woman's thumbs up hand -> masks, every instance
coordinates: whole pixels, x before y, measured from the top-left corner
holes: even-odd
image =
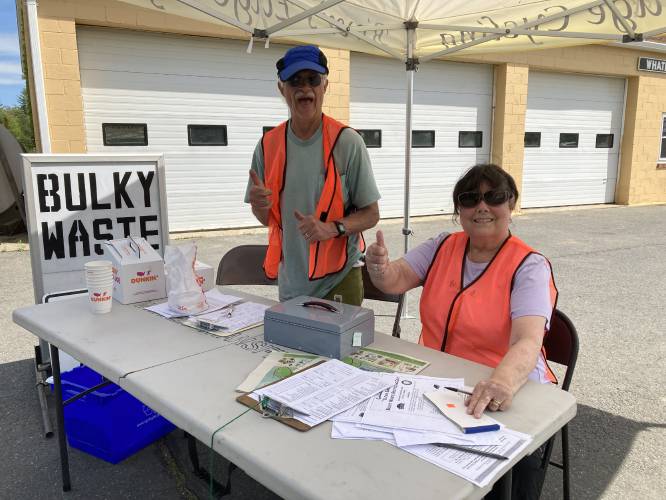
[[[389,264],[388,250],[386,247],[382,231],[377,231],[376,236],[376,242],[369,246],[366,251],[366,263],[369,273],[375,276],[382,276],[387,269]]]

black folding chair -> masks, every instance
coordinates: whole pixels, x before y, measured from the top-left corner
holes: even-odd
[[[372,281],[368,272],[367,267],[363,265],[362,270],[364,293],[364,299],[383,301],[397,303],[397,307],[392,332],[392,337],[400,338],[401,329],[400,324],[400,320],[403,308],[405,294],[388,294],[383,292],[376,287]]]
[[[547,360],[566,366],[566,372],[560,385],[561,389],[568,391],[569,389],[577,359],[579,347],[578,335],[575,327],[569,318],[556,308],[551,319],[551,327],[544,340],[544,345]],[[547,443],[542,460],[541,467],[545,471],[549,464],[563,470],[563,499],[570,500],[570,467],[569,446],[568,425],[564,425],[561,430],[562,448],[562,462],[560,463],[550,460],[556,436],[555,434]]]
[[[232,248],[222,258],[218,267],[216,282],[217,285],[277,285],[277,280],[272,280],[267,277],[263,270],[263,263],[267,249],[267,245],[243,245]]]

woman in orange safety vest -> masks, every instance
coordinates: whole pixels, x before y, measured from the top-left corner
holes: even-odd
[[[484,410],[496,411],[508,409],[514,395],[529,378],[542,383],[557,382],[546,362],[543,342],[558,295],[549,261],[510,232],[511,213],[519,196],[514,179],[497,165],[485,164],[472,167],[456,184],[453,194],[454,213],[459,219],[463,232],[443,233],[413,249],[402,258],[390,262],[381,231],[377,232],[377,241],[367,249],[366,262],[373,283],[385,293],[400,294],[418,286],[423,286],[420,304],[422,328],[419,342],[423,345],[494,368],[490,377],[477,383],[471,396],[467,399],[468,413],[480,417]],[[525,459],[529,477],[515,486],[528,490],[518,495],[522,498],[538,497],[542,481],[531,472],[538,470],[538,460],[531,456]]]

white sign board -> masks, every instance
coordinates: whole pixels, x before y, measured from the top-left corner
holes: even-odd
[[[36,302],[41,302],[43,294],[84,287],[83,265],[86,261],[104,258],[103,241],[131,236],[143,236],[162,256],[168,241],[168,227],[163,160],[161,155],[23,155],[26,205],[34,289]]]

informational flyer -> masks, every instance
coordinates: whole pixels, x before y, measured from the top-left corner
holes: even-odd
[[[365,371],[392,372],[411,374],[417,374],[427,367],[431,363],[421,360],[397,353],[369,348],[366,347],[353,354],[342,359],[342,361]]]
[[[424,397],[425,393],[435,390],[445,390],[444,386],[460,388],[464,385],[464,379],[451,379],[386,373],[381,375],[383,380],[390,383],[389,387],[370,400],[369,404],[363,413],[361,423],[375,426],[428,431],[458,431],[457,427],[451,422],[428,400]]]
[[[239,392],[250,392],[278,381],[326,359],[326,358],[311,354],[295,353],[272,352],[260,363],[236,389]]]

